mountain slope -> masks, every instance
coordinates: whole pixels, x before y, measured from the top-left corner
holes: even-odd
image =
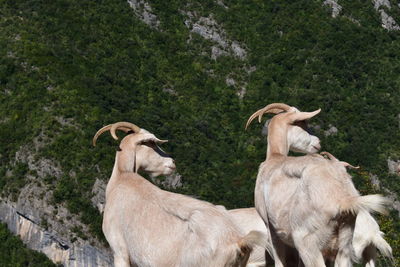
[[[399,20],[399,6],[387,1],[331,1],[341,6],[339,13],[332,13],[334,4],[320,1],[200,1],[64,1],[2,1],[0,7],[0,125],[0,181],[1,199],[51,233],[55,233],[71,246],[82,244],[98,248],[101,255],[109,253],[101,232],[101,215],[91,200],[98,191],[92,192],[95,181],[106,183],[112,168],[116,144],[109,136],[101,136],[95,149],[91,147],[91,136],[103,125],[122,120],[130,121],[171,141],[163,147],[176,159],[183,186],[174,190],[233,208],[253,205],[253,190],[258,164],[264,160],[266,147],[265,137],[260,135],[261,126],[254,125],[244,132],[244,124],[251,113],[270,102],[285,102],[307,112],[322,107],[322,113],[311,122],[316,134],[321,137],[324,149],[341,159],[362,167],[362,171],[354,173],[357,186],[364,193],[388,189],[398,199],[400,192],[398,175],[389,172],[388,159],[398,163],[400,156],[399,31],[382,28],[383,17]],[[397,212],[389,218],[379,218],[399,261],[399,225]],[[371,175],[379,175],[380,190],[371,185]]]

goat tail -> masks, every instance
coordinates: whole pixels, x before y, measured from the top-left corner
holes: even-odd
[[[373,239],[372,242],[373,245],[379,250],[382,255],[388,258],[392,258],[392,249],[391,247],[386,241],[383,237],[383,233],[381,232],[378,233],[380,234],[376,234]]]
[[[376,250],[377,248],[382,255],[388,258],[392,259],[392,249],[383,237],[384,233],[380,231],[378,224],[368,211],[362,210],[357,216],[355,226],[352,243],[356,257],[359,259],[363,256],[371,259],[375,258]],[[366,253],[372,255],[363,255]]]
[[[258,231],[253,230],[239,240],[238,244],[242,255],[244,255],[248,254],[248,257],[255,246],[259,246],[265,248],[269,253],[272,248],[269,246],[271,246],[271,242],[269,241],[268,237],[265,233]]]
[[[348,213],[357,214],[363,210],[372,213],[378,213],[386,215],[388,214],[387,208],[392,202],[391,200],[378,194],[372,194],[374,195],[369,195],[353,197],[342,202],[340,209],[340,213]]]
[[[269,239],[266,234],[260,231],[253,230],[248,233],[248,234],[241,238],[241,239],[239,242],[239,246],[250,246],[248,247],[260,246],[266,249],[270,246],[270,242]]]

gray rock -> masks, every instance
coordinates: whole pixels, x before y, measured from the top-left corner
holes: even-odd
[[[228,6],[225,5],[222,0],[217,0],[217,4],[222,7],[226,9],[228,9]]]
[[[241,86],[239,90],[237,92],[238,97],[241,99],[243,99],[247,91],[245,86]]]
[[[375,9],[377,10],[381,8],[382,6],[387,8],[390,9],[391,7],[390,1],[388,0],[373,0],[374,6]]]
[[[381,15],[382,25],[382,27],[388,30],[400,30],[400,26],[397,23],[393,18],[394,17],[389,16],[384,10],[380,9],[379,11]]]
[[[204,38],[204,39],[209,40],[215,43],[212,47],[211,58],[216,59],[222,55],[232,55],[242,60],[244,60],[247,56],[247,52],[238,42],[230,40],[227,36],[225,31],[214,19],[212,14],[207,17],[202,17],[198,16],[196,12],[186,11],[182,11],[180,12],[188,17],[184,22],[187,28],[192,32],[198,34]]]
[[[268,126],[271,120],[272,119],[269,119],[264,123],[261,133],[263,136],[267,136],[268,134]]]
[[[36,170],[35,174],[30,173],[25,178],[25,184],[21,189],[16,201],[11,201],[10,197],[0,198],[0,220],[8,225],[8,227],[14,234],[19,235],[22,240],[29,248],[40,251],[47,255],[53,262],[62,264],[66,266],[112,266],[112,255],[110,250],[104,247],[104,245],[91,234],[87,225],[80,222],[78,215],[71,214],[64,204],[53,205],[53,194],[43,182],[43,178],[51,177],[57,179],[64,175],[59,163],[53,160],[42,158],[36,156],[42,147],[52,142],[42,133],[34,139],[32,143],[20,147],[15,155],[14,164],[19,162],[26,163],[30,170]],[[78,228],[85,237],[85,240],[79,236],[74,230]],[[68,174],[71,176],[75,175],[73,170]]]
[[[381,190],[382,189],[385,193],[385,197],[388,197],[392,202],[392,206],[398,213],[399,218],[400,216],[400,202],[399,202],[397,194],[382,186],[381,185],[380,181],[378,176],[374,174],[370,174],[369,176],[372,184],[379,190]]]
[[[400,27],[394,19],[394,18],[387,14],[385,10],[384,11],[385,8],[389,10],[391,9],[391,5],[389,0],[375,0],[373,1],[375,10],[377,10],[380,14],[382,23],[382,27],[388,30],[400,30]]]
[[[228,86],[235,86],[236,85],[236,81],[232,78],[231,77],[227,77],[225,81]]]
[[[340,13],[342,9],[342,6],[339,5],[337,0],[325,0],[323,3],[323,4],[331,7],[332,9],[332,16],[333,18],[337,17]]]
[[[48,231],[41,227],[35,218],[18,209],[18,207],[13,203],[3,199],[0,199],[0,221],[5,222],[12,233],[19,236],[24,243],[31,249],[42,252],[55,263],[59,263],[67,267],[71,266],[78,267],[104,267],[113,266],[112,260],[111,251],[107,250],[101,250],[89,244],[90,243],[79,238],[74,242],[70,242],[69,240],[63,238],[56,232],[52,231]]]
[[[162,88],[162,91],[174,96],[177,96],[178,94],[173,88],[169,87],[166,87]]]
[[[389,173],[393,174],[397,174],[400,175],[400,160],[395,161],[389,158],[388,157],[387,161]]]
[[[145,1],[143,0],[129,0],[127,1],[131,7],[134,11],[135,15],[141,20],[148,25],[153,28],[159,29],[160,23],[160,22],[155,14],[153,14],[151,6]]]
[[[176,189],[182,187],[182,178],[180,174],[178,173],[174,173],[174,174],[167,176],[165,180],[162,182],[161,183],[165,188],[170,189]]]
[[[228,56],[229,54],[229,53],[222,49],[217,46],[212,46],[211,51],[211,59],[216,60],[218,57],[223,56]]]
[[[370,177],[371,183],[375,188],[379,190],[381,187],[379,177],[377,175],[371,174]]]
[[[399,201],[397,196],[396,193],[392,192],[386,188],[384,188],[384,190],[387,194],[387,197],[392,200],[392,205],[393,209],[395,209],[398,213],[398,217],[400,217],[400,201]]]
[[[101,212],[99,213],[103,213],[105,204],[105,192],[107,184],[106,182],[100,179],[96,178],[95,182],[93,186],[92,191],[93,196],[91,199],[92,204]]]
[[[327,136],[336,135],[338,133],[338,129],[334,126],[330,124],[329,125],[329,129],[325,131],[324,130],[324,135]]]

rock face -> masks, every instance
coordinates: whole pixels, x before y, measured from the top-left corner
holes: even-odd
[[[189,18],[184,22],[187,28],[192,32],[198,34],[204,38],[213,42],[214,44],[211,49],[211,58],[216,60],[219,56],[228,55],[232,55],[242,60],[247,59],[247,52],[237,41],[233,41],[228,38],[226,33],[224,29],[217,23],[212,14],[207,17],[203,17],[199,16],[196,12],[186,11],[181,12]]]
[[[323,3],[323,4],[331,7],[332,9],[332,16],[333,18],[337,17],[340,13],[342,9],[342,6],[339,5],[337,0],[325,0]]]
[[[46,177],[51,177],[51,179],[59,179],[64,173],[60,164],[56,161],[37,156],[38,151],[44,146],[48,139],[42,132],[38,137],[34,139],[32,144],[21,146],[15,155],[14,164],[21,163],[26,164],[32,172],[27,174],[24,181],[25,185],[20,190],[17,198],[11,198],[10,196],[0,198],[0,221],[7,224],[10,231],[21,238],[28,248],[42,252],[47,256],[55,263],[65,266],[93,267],[98,266],[113,266],[113,260],[111,251],[107,248],[96,238],[91,236],[88,226],[84,225],[79,219],[78,215],[72,213],[61,203],[56,204],[52,203],[53,195],[44,181]],[[73,172],[69,176],[74,177]],[[11,169],[8,173],[12,173]]]
[[[387,161],[389,173],[393,174],[397,174],[400,175],[400,159],[399,161],[395,161],[389,158]]]
[[[54,262],[59,263],[67,267],[71,266],[78,267],[102,267],[113,266],[111,253],[107,250],[101,250],[89,244],[90,243],[79,238],[74,242],[61,238],[57,232],[48,231],[41,227],[36,218],[32,218],[21,212],[19,210],[16,204],[0,198],[0,220],[8,225],[9,230],[20,237],[23,242],[31,249],[42,252]]]
[[[93,196],[91,200],[92,204],[101,212],[99,213],[103,213],[105,205],[105,192],[107,184],[103,180],[97,179],[96,179],[95,183],[93,186],[92,190]]]
[[[382,24],[380,25],[384,28],[390,31],[397,30],[395,31],[400,30],[400,27],[392,16],[391,16],[386,12],[388,11],[392,8],[391,4],[389,0],[373,0],[372,2],[374,6],[374,8],[380,15]],[[335,18],[339,16],[342,10],[343,9],[341,5],[339,5],[338,0],[324,0],[323,5],[329,6],[332,10],[332,17]],[[358,24],[359,24],[359,22],[353,18],[349,17],[350,20]]]
[[[131,7],[138,18],[151,27],[154,28],[158,29],[160,24],[160,22],[155,14],[153,14],[151,6],[146,1],[140,0],[129,0],[127,1]]]
[[[380,14],[381,15],[382,27],[388,30],[400,30],[400,27],[394,19],[394,18],[387,14],[385,10],[389,10],[391,9],[391,5],[389,0],[375,0],[373,1],[375,10],[377,10]]]

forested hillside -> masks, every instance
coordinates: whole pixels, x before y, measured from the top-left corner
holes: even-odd
[[[400,199],[400,175],[395,173],[400,157],[400,32],[396,21],[400,23],[400,7],[396,1],[351,1],[217,0],[191,1],[135,0],[126,1],[38,0],[0,0],[0,201],[13,205],[47,231],[59,233],[68,242],[88,242],[95,247],[108,248],[101,232],[101,215],[92,199],[98,192],[92,189],[96,181],[106,184],[111,172],[118,143],[108,135],[101,136],[96,147],[91,147],[91,139],[100,126],[119,121],[129,121],[154,133],[160,138],[170,140],[162,147],[175,158],[182,185],[172,190],[232,208],[253,206],[253,192],[258,166],[265,158],[266,137],[261,134],[262,125],[253,124],[246,132],[243,126],[253,112],[271,102],[284,102],[306,112],[321,108],[322,112],[310,122],[314,133],[321,138],[323,149],[352,164],[361,166],[360,170],[352,171],[357,188],[364,194],[378,192]],[[394,250],[395,262],[381,261],[379,266],[395,266],[400,263],[400,232],[399,211],[393,209],[389,217],[378,217],[381,227]]]

